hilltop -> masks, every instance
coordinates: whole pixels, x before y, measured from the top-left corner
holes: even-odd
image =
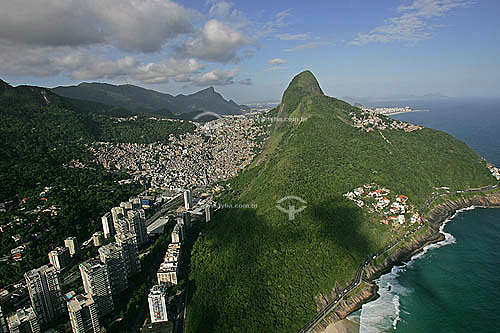
[[[225,203],[252,204],[257,209],[225,209],[219,213],[198,239],[193,248],[186,325],[187,332],[206,331],[241,331],[286,332],[297,331],[313,318],[326,297],[347,286],[354,278],[357,269],[367,256],[380,250],[409,228],[408,224],[380,224],[381,213],[369,211],[369,207],[360,208],[344,194],[366,183],[390,189],[391,200],[400,195],[408,196],[408,208],[418,212],[436,188],[445,186],[453,190],[496,184],[486,167],[486,162],[464,143],[443,132],[411,125],[379,115],[375,120],[359,109],[337,99],[325,96],[311,72],[307,71],[296,76],[285,91],[280,106],[270,112],[271,119],[279,118],[262,154],[251,167],[231,181],[231,190],[219,199]],[[276,205],[288,206],[282,199],[288,196],[297,196],[304,202],[291,202],[298,208],[305,206],[291,221],[289,215],[277,209]]]
[[[94,101],[109,105],[121,107],[133,112],[150,113],[172,118],[182,118],[186,115],[195,115],[202,112],[212,112],[223,115],[237,114],[241,114],[241,110],[247,107],[236,104],[232,99],[228,101],[212,87],[207,88],[190,95],[179,95],[175,96],[132,85],[116,85],[101,83],[82,83],[76,86],[62,86],[51,89],[58,95],[73,98]]]

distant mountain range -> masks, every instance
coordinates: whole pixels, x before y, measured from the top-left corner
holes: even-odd
[[[241,106],[231,100],[228,101],[212,87],[207,88],[190,95],[179,95],[175,96],[132,85],[115,85],[103,83],[82,83],[76,86],[61,86],[52,89],[53,92],[61,96],[98,102],[109,105],[121,107],[133,112],[151,113],[172,118],[191,118],[202,112],[213,112],[222,115],[228,115],[241,114],[241,110],[246,110],[247,106]]]

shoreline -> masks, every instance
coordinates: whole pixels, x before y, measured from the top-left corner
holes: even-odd
[[[401,114],[413,113],[420,112],[430,112],[430,110],[414,110],[410,111],[404,111],[391,113],[385,114],[382,115],[389,116]]]
[[[366,277],[364,280],[367,285],[357,294],[346,300],[342,300],[336,308],[321,322],[311,331],[316,332],[329,333],[328,329],[332,330],[343,326],[336,326],[335,324],[342,320],[346,319],[348,315],[360,309],[362,305],[371,302],[379,297],[378,290],[378,285],[373,281],[386,273],[390,273],[393,267],[407,264],[411,260],[413,256],[426,250],[426,247],[440,242],[445,240],[444,229],[447,223],[453,219],[460,212],[471,207],[475,208],[500,208],[500,192],[496,192],[492,194],[484,195],[446,201],[431,209],[423,218],[428,224],[428,230],[423,234],[411,239],[408,243],[403,244],[401,248],[390,254],[381,264],[368,266],[365,271]]]

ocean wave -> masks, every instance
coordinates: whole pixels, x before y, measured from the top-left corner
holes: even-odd
[[[432,244],[427,245],[418,253],[412,256],[409,261],[401,265],[392,267],[391,272],[383,275],[375,281],[379,288],[378,292],[380,296],[377,300],[363,305],[359,315],[360,329],[360,333],[372,333],[385,332],[397,330],[397,324],[401,319],[400,314],[401,310],[400,297],[410,294],[412,290],[403,286],[399,283],[398,278],[402,272],[406,271],[416,260],[423,257],[429,250],[456,243],[455,237],[451,234],[444,231],[447,224],[461,212],[475,209],[474,205],[457,211],[454,215],[444,221],[440,226],[439,231],[445,237],[442,241]]]
[[[399,297],[398,295],[394,295],[393,302],[395,309],[395,317],[392,324],[395,331],[397,328],[397,324],[400,319],[400,306]]]

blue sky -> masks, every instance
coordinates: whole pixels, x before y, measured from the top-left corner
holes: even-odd
[[[499,96],[500,58],[500,27],[497,16],[500,11],[500,2],[493,0],[432,0],[250,1],[90,0],[70,1],[0,0],[3,9],[0,15],[0,77],[14,85],[27,84],[50,86],[75,84],[84,81],[134,84],[172,94],[190,93],[212,85],[226,97],[241,103],[265,100],[278,100],[291,78],[302,70],[311,69],[316,76],[326,94],[333,96],[361,96],[422,95],[430,93],[440,93],[451,96]]]

